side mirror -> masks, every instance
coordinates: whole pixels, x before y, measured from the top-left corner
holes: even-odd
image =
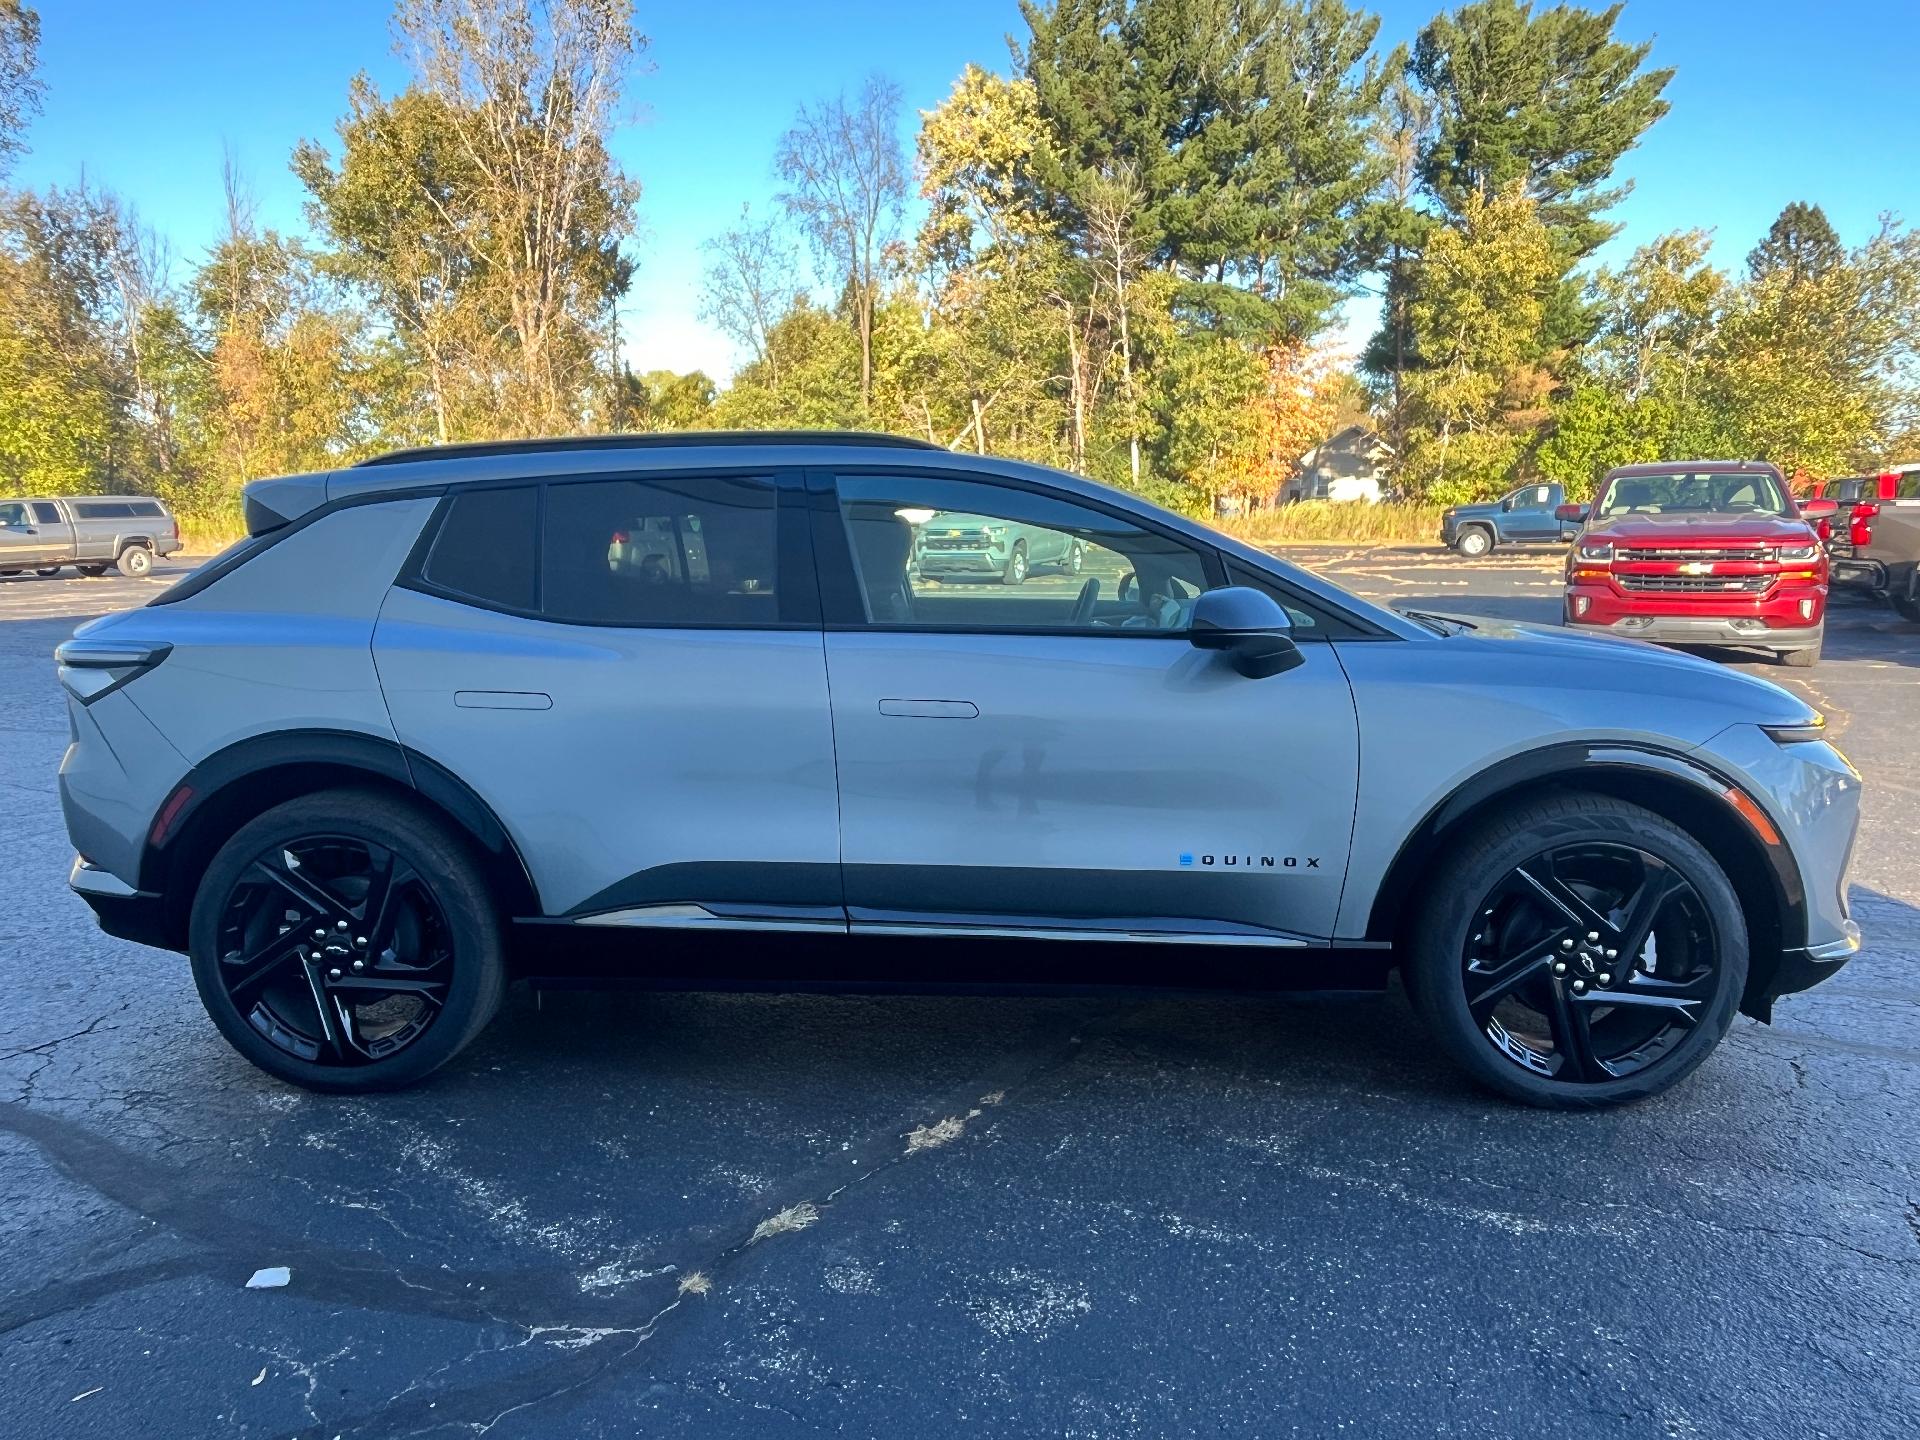
[[[1582,523],[1587,519],[1589,507],[1573,503],[1567,503],[1556,507],[1555,513],[1558,520],[1565,522]]]
[[[1504,512],[1511,512],[1515,507],[1515,501],[1510,497],[1503,499],[1500,503],[1501,510]]]
[[[1840,507],[1836,500],[1825,498],[1811,498],[1798,502],[1798,508],[1802,517],[1809,519],[1825,519],[1837,514]]]
[[[1233,586],[1205,592],[1195,600],[1189,627],[1189,641],[1196,648],[1224,653],[1239,673],[1250,678],[1265,678],[1297,667],[1306,661],[1291,637],[1291,621],[1283,607],[1264,592],[1250,587]]]

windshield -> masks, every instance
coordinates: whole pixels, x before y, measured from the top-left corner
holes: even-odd
[[[1618,477],[1610,483],[1595,513],[1602,519],[1626,515],[1725,513],[1783,515],[1788,513],[1786,499],[1776,477],[1768,471],[1704,473],[1679,470],[1666,474],[1641,474]]]

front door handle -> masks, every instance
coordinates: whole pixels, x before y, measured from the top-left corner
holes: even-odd
[[[527,710],[547,710],[552,708],[552,700],[548,694],[539,692],[461,690],[454,693],[454,704],[460,708],[473,708]]]
[[[978,718],[979,708],[972,702],[961,700],[934,700],[883,698],[878,702],[880,713],[886,716],[908,718],[959,719]]]

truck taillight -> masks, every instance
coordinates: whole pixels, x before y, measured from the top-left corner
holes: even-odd
[[[1870,545],[1872,540],[1872,521],[1879,514],[1880,506],[1874,503],[1864,503],[1855,506],[1851,514],[1849,533],[1850,543],[1856,547],[1864,547]]]

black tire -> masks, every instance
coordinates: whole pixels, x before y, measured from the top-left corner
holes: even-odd
[[[1077,576],[1083,568],[1084,562],[1084,550],[1080,542],[1075,541],[1071,546],[1065,562],[1065,570],[1067,574]]]
[[[19,575],[21,571],[17,569],[0,569],[0,577],[10,577]]]
[[[46,577],[53,577],[58,575],[63,567],[56,565],[54,566],[37,568],[35,572],[37,576]]]
[[[418,1082],[469,1044],[497,1013],[508,977],[502,924],[480,871],[461,836],[404,801],[378,792],[334,790],[289,800],[243,826],[214,856],[195,895],[189,930],[190,965],[204,1006],[223,1035],[249,1062],[282,1079],[318,1092],[351,1093],[397,1089]],[[390,854],[399,917],[386,922],[353,913],[352,879],[325,876],[313,859],[352,851],[358,845]],[[395,1037],[362,1035],[358,1010],[405,998],[434,985],[439,1007],[390,1053],[378,1052]],[[338,936],[339,954],[319,955],[306,926],[326,917],[272,872],[321,889],[351,919]],[[250,966],[236,959],[254,920],[236,919],[263,902],[278,928],[272,936],[255,930],[256,956],[298,935],[298,953]],[[377,951],[386,932],[394,937],[384,954],[356,966],[351,947],[369,948],[352,930],[367,927]],[[254,1002],[244,1014],[230,987],[252,986],[249,974],[268,975],[244,994]],[[278,858],[300,849],[310,857],[304,865],[285,866]],[[335,1001],[336,1014],[323,1021],[318,1005],[322,997]],[[373,908],[373,886],[358,892],[362,911]],[[424,999],[415,999],[415,1017],[432,1009]],[[337,1010],[343,1002],[356,1012],[351,1023]],[[343,979],[344,969],[372,969]],[[336,937],[323,922],[328,946]]]
[[[1684,1078],[1714,1049],[1732,1022],[1748,973],[1748,934],[1743,912],[1725,872],[1698,840],[1652,811],[1607,796],[1562,795],[1517,807],[1479,825],[1453,845],[1425,887],[1402,966],[1409,994],[1443,1050],[1477,1082],[1509,1098],[1541,1107],[1588,1110],[1653,1096]],[[1632,923],[1630,897],[1622,891],[1622,909],[1576,918],[1611,892],[1568,873],[1587,865],[1586,876],[1627,870],[1629,856],[1637,857],[1646,894],[1665,894],[1654,925],[1622,961],[1605,940],[1633,945],[1612,915]],[[1543,860],[1553,895],[1570,895],[1577,909],[1563,909],[1521,871],[1541,874]],[[1529,1014],[1545,1023],[1552,1049],[1530,1044]],[[1579,1040],[1562,1044],[1563,1026],[1577,1026]]]
[[[154,556],[152,550],[145,546],[136,544],[126,547],[119,556],[115,566],[120,574],[128,578],[142,578],[150,573],[154,564]]]
[[[1779,659],[1785,665],[1796,668],[1810,668],[1816,665],[1822,656],[1823,639],[1810,646],[1779,653]]]
[[[1920,624],[1920,597],[1912,595],[1889,595],[1889,601],[1892,607],[1899,616],[1910,623]]]
[[[104,575],[108,567],[100,564],[83,564],[76,567],[78,571],[82,576],[90,578],[97,578]]]
[[[1024,583],[1029,573],[1029,564],[1025,541],[1017,541],[1002,574],[1003,583],[1010,586],[1018,586]]]
[[[1494,549],[1494,538],[1485,526],[1469,525],[1461,530],[1454,542],[1454,550],[1465,559],[1482,558]]]

